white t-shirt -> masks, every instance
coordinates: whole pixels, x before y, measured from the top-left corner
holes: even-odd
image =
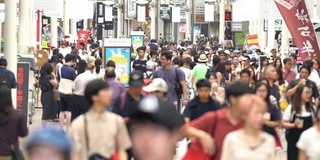
[[[64,58],[67,54],[70,54],[71,50],[71,49],[67,47],[65,48],[59,48],[59,52],[63,55]]]
[[[306,154],[308,158],[308,160],[320,160],[320,132],[316,130],[316,128],[315,127],[311,127],[303,132],[301,135],[299,140],[296,145],[298,149],[305,151]]]
[[[287,121],[291,121],[293,117],[294,113],[294,110],[293,112],[291,108],[293,107],[290,105],[288,105],[283,114],[283,120]],[[311,115],[313,115],[313,113],[311,112],[306,111],[306,110],[305,106],[302,106],[301,114],[296,114],[297,116],[302,117],[307,117]],[[313,106],[314,108],[314,110],[316,110],[315,106]]]
[[[260,144],[254,148],[250,147],[245,140],[241,138],[240,133],[241,135],[243,131],[239,130],[238,131],[234,131],[228,134],[225,139],[223,143],[222,153],[221,160],[274,160],[275,158],[275,141],[274,137],[264,132],[262,136],[262,140]]]
[[[191,84],[192,72],[189,68],[181,67],[180,69],[184,72],[186,81],[190,88],[191,88]]]

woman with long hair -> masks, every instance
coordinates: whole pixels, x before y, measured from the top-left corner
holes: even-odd
[[[247,113],[243,115],[243,119],[245,123],[243,128],[239,130],[231,132],[226,136],[223,142],[222,155],[221,160],[237,160],[241,159],[250,160],[254,159],[257,160],[275,160],[275,142],[274,138],[270,134],[266,133],[261,130],[265,120],[264,119],[265,113],[267,109],[267,105],[264,100],[257,96],[253,96],[250,108]]]
[[[78,75],[85,72],[87,66],[87,62],[85,60],[81,59],[78,64],[77,67],[77,75]]]
[[[214,100],[218,101],[221,105],[224,105],[225,103],[225,90],[224,88],[219,86],[217,82],[217,78],[216,74],[212,72],[208,72],[206,75],[206,79],[211,83],[211,96]]]
[[[57,88],[58,82],[56,76],[53,71],[53,66],[49,63],[45,63],[41,69],[40,85],[41,91],[41,103],[43,108],[42,121],[42,127],[46,127],[47,125],[47,121],[50,120],[54,120],[56,117],[56,104],[54,98],[54,93],[53,91],[56,86]]]
[[[294,95],[293,96],[291,105],[288,106],[285,111],[283,115],[282,126],[287,129],[286,133],[287,145],[287,159],[290,160],[298,160],[298,149],[296,146],[302,132],[312,127],[313,123],[313,119],[315,112],[315,105],[314,107],[311,100],[311,96],[312,92],[309,87],[305,85],[300,85],[297,89]]]
[[[313,126],[302,133],[298,142],[297,141],[297,146],[299,150],[299,160],[319,160],[320,158],[320,151],[319,147],[320,141],[320,108],[319,105],[316,114],[315,121]]]
[[[263,79],[263,75],[262,77],[265,68],[269,65],[269,62],[267,57],[261,57],[260,60],[260,64],[258,68],[257,69],[257,75],[256,73],[257,77],[257,80],[259,80]]]
[[[3,160],[11,160],[12,158],[13,149],[19,149],[19,144],[18,137],[24,137],[28,135],[28,131],[27,124],[26,120],[22,112],[16,111],[13,107],[11,93],[11,89],[4,85],[0,85],[0,139],[0,159]]]
[[[99,79],[103,79],[104,77],[104,73],[105,71],[102,67],[102,60],[100,59],[96,59],[94,63],[95,65],[94,73],[92,74],[97,75],[95,76]]]
[[[255,73],[254,66],[252,66],[248,67],[248,68],[250,72],[249,86],[252,87],[254,87],[257,80],[256,77]]]
[[[283,77],[283,75],[282,68],[276,67],[277,77],[278,75],[278,80],[276,82],[277,86],[278,84],[280,95],[279,106],[282,111],[286,110],[285,109],[288,105],[288,103],[286,95],[287,88],[289,84],[288,83]]]
[[[274,63],[274,67],[279,68],[277,67],[282,68],[283,68],[281,61],[281,57],[280,59],[279,57],[275,59]]]

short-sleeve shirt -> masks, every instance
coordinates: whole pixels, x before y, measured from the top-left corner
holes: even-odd
[[[2,77],[6,75],[7,74],[8,77],[7,78],[10,84],[10,88],[15,88],[17,87],[17,83],[14,73],[9,70],[8,70],[5,68],[0,68],[0,77]],[[6,73],[7,71],[9,73]]]
[[[113,113],[107,111],[101,114],[98,114],[90,109],[86,114],[78,117],[72,122],[71,126],[70,135],[73,140],[74,144],[74,151],[79,154],[80,154],[81,160],[88,160],[91,155],[95,154],[99,154],[107,158],[110,158],[112,154],[116,149],[115,145],[117,140],[119,150],[127,150],[132,146],[130,138],[123,118]],[[85,129],[87,129],[88,143],[89,147],[89,151],[86,150],[87,146],[85,138]],[[85,115],[87,120],[87,128],[85,128],[85,119]]]
[[[67,65],[63,65],[58,72],[58,79],[60,82],[60,78],[68,79],[74,81],[76,77],[76,74],[75,69]],[[65,95],[60,93],[61,98],[62,97],[65,97],[69,95]],[[61,74],[60,72],[61,70]]]
[[[316,130],[316,128],[315,127],[311,127],[302,133],[299,140],[296,145],[299,149],[304,151],[306,154],[309,160],[319,160],[320,158],[320,152],[319,148],[320,140],[320,132]]]
[[[197,83],[200,79],[204,79],[206,75],[207,71],[209,67],[204,63],[200,63],[194,67],[192,71],[192,75],[195,76],[195,83]]]
[[[186,117],[190,118],[191,121],[196,119],[198,118],[207,112],[211,111],[215,111],[219,109],[221,109],[221,104],[216,101],[212,99],[207,103],[202,103],[198,100],[192,99],[187,105],[184,111],[183,115]],[[197,98],[199,97],[194,97]]]
[[[153,75],[153,79],[158,78],[163,78],[166,82],[168,86],[168,92],[167,96],[171,102],[176,102],[178,101],[178,97],[175,90],[175,84],[176,84],[178,80],[180,84],[180,81],[185,81],[185,76],[182,70],[173,66],[170,69],[166,70],[165,71],[162,67],[156,70]]]
[[[44,92],[53,91],[53,87],[50,83],[50,80],[53,78],[49,75],[47,75],[43,77],[40,77],[40,83],[41,91]]]
[[[135,60],[132,65],[132,68],[136,70],[138,70],[144,73],[147,71],[146,66],[147,60],[144,60],[142,61],[138,59],[139,60]]]
[[[316,84],[315,83],[315,82],[308,80],[306,82],[306,86],[308,86],[312,91],[312,97],[315,99],[319,97],[319,92]],[[288,87],[287,90],[289,90],[293,88],[299,83],[300,79],[296,79],[294,80],[293,80],[290,82]]]
[[[296,76],[296,72],[291,69],[290,72],[286,73],[285,74],[284,70],[282,70],[283,76],[284,79],[289,83],[293,80],[294,80]]]
[[[270,113],[270,119],[271,117],[270,121],[279,121],[281,120],[281,116],[280,112],[278,108],[274,106],[270,106],[268,109],[268,113]],[[263,127],[264,131],[272,135],[274,135],[275,131],[274,128],[269,127],[265,125]]]
[[[216,157],[216,159],[220,159],[222,151],[223,143],[224,139],[227,134],[231,132],[242,128],[244,123],[242,122],[244,121],[240,121],[235,125],[232,124],[227,116],[228,109],[224,108],[215,112],[211,111],[206,113],[202,116],[187,124],[182,127],[182,130],[184,130],[191,127],[194,128],[201,130],[210,134],[215,140],[218,150]],[[217,122],[212,122],[217,119]],[[213,124],[214,123],[218,126],[214,126]]]

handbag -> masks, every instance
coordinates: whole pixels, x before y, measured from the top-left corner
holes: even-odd
[[[54,92],[54,101],[56,102],[60,101],[60,92],[57,90],[52,91]]]
[[[178,74],[177,70],[179,69],[175,68],[176,77],[175,90],[177,95],[179,96],[183,94],[182,86],[179,80]]]
[[[73,91],[72,93],[72,89],[73,81],[65,78],[62,78],[61,73],[61,68],[63,67],[60,67],[59,70],[60,79],[58,91],[63,94],[70,95],[72,95]]]
[[[200,140],[196,139],[198,140],[193,141],[189,147],[187,152],[183,158],[181,159],[184,160],[213,160],[215,158],[215,154],[211,155],[204,153],[202,146],[200,142]],[[218,114],[214,113],[214,121],[213,126],[214,124],[213,134],[212,136],[214,137],[217,125],[217,115]],[[214,152],[217,153],[217,150]],[[217,144],[216,147],[217,149]]]

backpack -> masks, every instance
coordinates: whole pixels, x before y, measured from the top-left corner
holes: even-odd
[[[146,78],[144,80],[144,86],[146,86],[150,84],[152,80],[151,76],[152,78],[153,74],[154,73],[149,74],[149,76],[146,72],[145,75],[146,73]]]
[[[9,88],[11,88],[11,84],[9,80],[9,76],[10,72],[8,70],[4,72],[2,76],[0,76],[0,85],[7,86]]]

